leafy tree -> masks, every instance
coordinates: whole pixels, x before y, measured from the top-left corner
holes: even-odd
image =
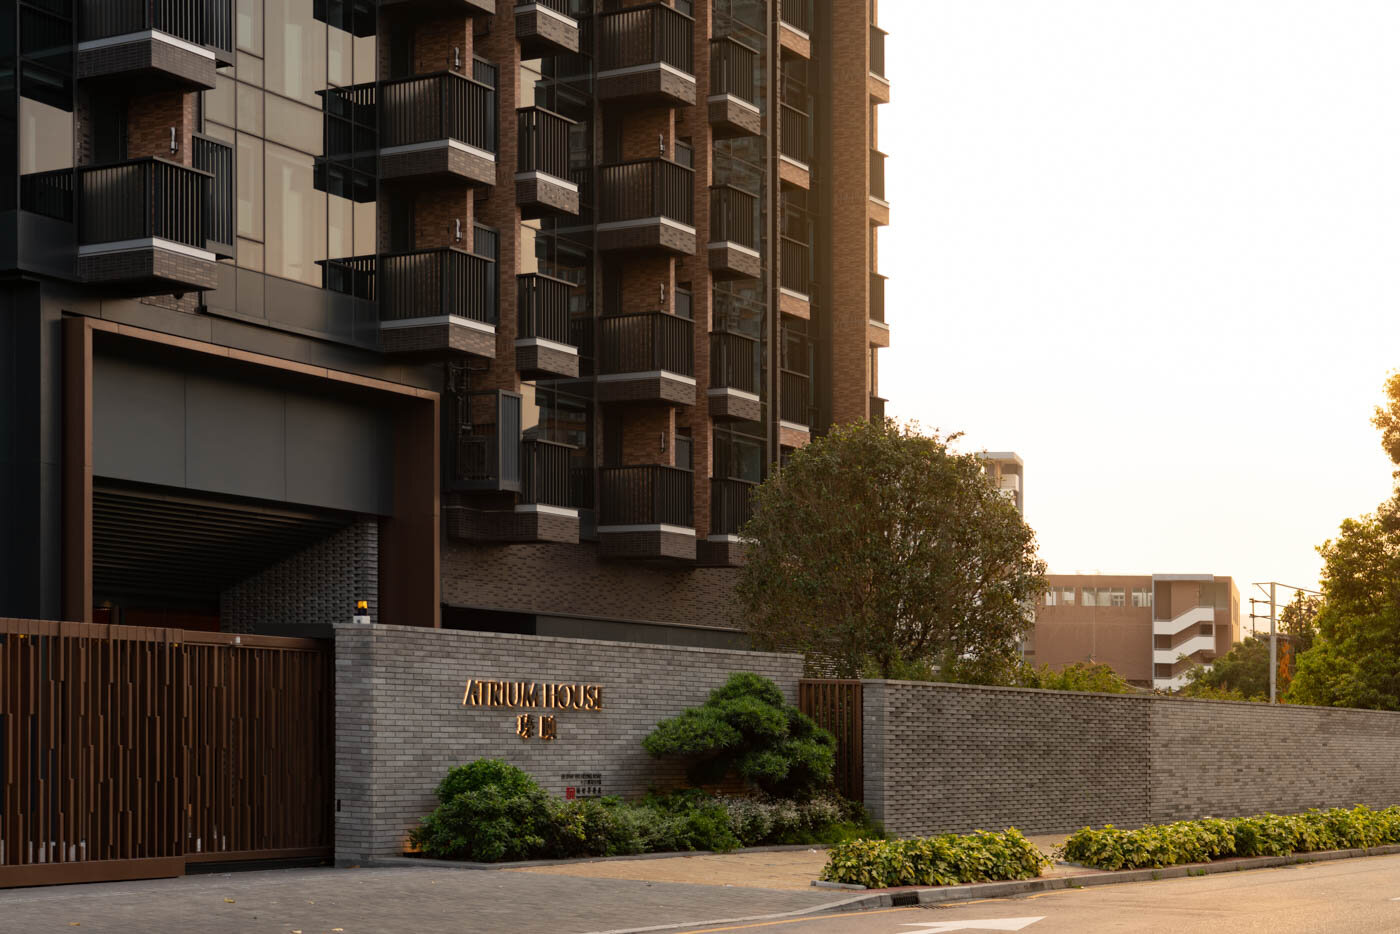
[[[1317,616],[1322,606],[1322,600],[1320,596],[1298,592],[1292,601],[1280,610],[1278,620],[1278,630],[1289,638],[1295,656],[1311,649],[1315,640],[1317,629]]]
[[[743,530],[750,543],[738,590],[752,640],[760,648],[802,651],[840,677],[855,677],[867,671],[889,678],[901,671],[937,666],[963,680],[1006,681],[1015,668],[1018,637],[1034,623],[1034,598],[1045,589],[1044,564],[1036,556],[1035,537],[1012,503],[993,489],[977,456],[954,454],[947,446],[959,436],[927,436],[887,420],[840,426],[800,450],[756,491],[756,514]]]
[[[1033,670],[1027,666],[1026,672],[1021,681],[1021,686],[1051,690],[1125,694],[1133,692],[1133,688],[1110,666],[1104,663],[1076,662],[1058,671],[1052,671],[1048,665]]]
[[[1198,666],[1187,672],[1188,683],[1181,691],[1186,697],[1267,701],[1269,689],[1269,645],[1267,637],[1251,636],[1214,661],[1210,667]],[[1288,684],[1280,682],[1277,689],[1281,695]]]
[[[686,775],[694,785],[716,784],[732,771],[769,794],[784,797],[805,797],[830,785],[835,758],[835,737],[786,701],[775,682],[753,673],[735,673],[701,705],[661,722],[643,741],[643,748],[655,758],[677,757],[691,761]]]

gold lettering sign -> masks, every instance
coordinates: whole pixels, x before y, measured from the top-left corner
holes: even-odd
[[[546,709],[594,711],[603,709],[603,688],[599,684],[508,681],[468,679],[462,697],[461,706],[518,709],[542,708]]]

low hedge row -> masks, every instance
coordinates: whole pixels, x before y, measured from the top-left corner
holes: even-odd
[[[1377,811],[1361,806],[1351,809],[1314,810],[1294,815],[1261,814],[1249,817],[1226,819],[1210,818],[1125,830],[1109,825],[1097,830],[1086,827],[1069,837],[1059,852],[1064,859],[1097,869],[1112,870],[1163,867],[1232,857],[1281,856],[1298,853],[1371,847],[1388,844],[1400,844],[1400,806]]]
[[[1013,827],[1002,833],[977,832],[969,835],[944,835],[927,838],[853,841],[834,846],[820,877],[825,881],[863,885],[869,888],[921,885],[945,885],[1036,878],[1049,863],[1038,848]]]
[[[499,760],[481,760],[451,769],[435,791],[441,804],[411,833],[411,841],[425,856],[489,862],[518,860],[608,856],[691,850],[727,851],[743,846],[771,844],[825,844],[879,833],[860,805],[831,796],[816,796],[800,801],[761,797],[716,797],[697,790],[648,797],[635,803],[613,798],[597,800],[564,800],[550,795],[522,771]]]

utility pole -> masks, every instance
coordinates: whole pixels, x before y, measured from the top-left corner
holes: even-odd
[[[1270,653],[1270,693],[1269,704],[1277,704],[1276,688],[1277,674],[1276,612],[1276,600],[1277,582],[1270,582],[1270,641],[1269,645]]]

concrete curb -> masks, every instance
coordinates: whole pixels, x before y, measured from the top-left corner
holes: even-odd
[[[819,844],[778,845],[742,848],[724,853],[713,851],[676,851],[624,855],[620,856],[503,862],[490,863],[436,859],[425,857],[383,857],[356,863],[363,868],[391,868],[410,867],[453,870],[498,871],[525,868],[612,862],[641,861],[675,857],[775,852],[824,851],[830,847]]]
[[[1186,864],[1158,869],[1095,871],[1061,877],[926,888],[900,888],[873,891],[869,894],[784,913],[746,917],[693,921],[675,924],[594,932],[588,934],[655,934],[689,928],[741,923],[785,920],[832,912],[851,912],[882,908],[928,905],[978,899],[1001,898],[1074,888],[1143,882],[1244,871],[1342,859],[1400,854],[1400,844],[1372,848],[1317,852],[1278,857],[1235,858],[1205,863]]]

